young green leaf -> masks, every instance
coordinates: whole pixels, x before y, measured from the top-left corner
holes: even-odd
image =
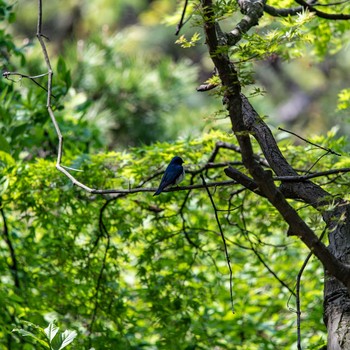
[[[52,321],[48,326],[48,327],[44,329],[44,331],[49,340],[50,344],[51,343],[53,339],[56,335],[59,330],[59,329]]]

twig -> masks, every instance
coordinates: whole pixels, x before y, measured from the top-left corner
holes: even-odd
[[[252,179],[246,175],[242,173],[236,169],[232,167],[227,167],[224,171],[227,176],[233,179],[239,183],[247,189],[263,197],[265,197],[265,195],[260,191],[256,182]]]
[[[295,292],[281,279],[279,277],[268,265],[261,256],[260,254],[254,246],[250,239],[249,238],[248,239],[251,245],[251,249],[258,259],[264,266],[275,279],[293,295],[296,296]],[[247,236],[248,237],[248,234]]]
[[[296,298],[296,309],[295,311],[297,315],[297,348],[298,350],[302,350],[301,345],[301,309],[300,294],[301,278],[304,271],[313,253],[314,252],[310,251],[307,256],[302,265],[299,271],[297,276],[295,288],[296,292],[291,294],[288,300],[288,305],[293,294]],[[326,230],[326,228],[325,227],[319,238],[320,242],[323,238],[325,234]]]
[[[300,289],[301,279],[303,272],[307,265],[310,259],[313,254],[312,252],[309,252],[297,276],[296,288],[296,292],[295,294],[296,298],[296,302],[297,326],[297,346],[298,350],[302,350],[301,345],[301,315],[300,294]]]
[[[196,175],[206,170],[206,171],[210,169],[216,169],[229,166],[241,166],[244,164],[240,161],[232,161],[213,163],[215,162],[209,162],[209,161],[206,163],[201,167],[195,170],[186,170],[186,173],[188,173]]]
[[[103,273],[106,267],[106,263],[108,251],[110,246],[110,236],[108,231],[103,221],[103,213],[106,208],[111,201],[107,200],[105,204],[101,207],[100,211],[99,224],[100,233],[99,237],[97,241],[98,241],[100,237],[105,237],[107,238],[107,242],[104,254],[102,263],[98,277],[94,295],[93,294],[92,299],[94,299],[94,309],[92,315],[91,321],[89,327],[89,331],[90,335],[91,335],[94,323],[95,322],[98,308],[98,296],[101,285]],[[91,342],[91,336],[89,341]],[[91,343],[90,346],[91,348]]]
[[[306,139],[291,131],[289,131],[280,127],[278,129],[282,131],[286,132],[295,136],[307,143],[308,143],[316,147],[324,150],[335,155],[340,156],[342,155],[334,151],[329,148],[326,148],[317,144],[314,143]]]
[[[328,150],[327,152],[320,156],[311,166],[307,171],[306,174],[308,174],[316,165],[323,157],[327,156],[330,152]]]
[[[43,86],[35,80],[35,79],[43,77],[49,74],[47,73],[46,73],[34,76],[31,76],[17,72],[5,72],[2,74],[4,78],[10,80],[10,81],[14,81],[14,80],[9,78],[12,76],[20,76],[20,78],[17,82],[21,80],[22,78],[26,78],[29,79],[45,91],[48,92],[48,89]],[[56,98],[52,93],[51,95],[52,97]]]
[[[233,298],[233,276],[230,259],[228,252],[225,236],[217,214],[218,212],[215,204],[211,194],[208,187],[206,186],[206,182],[203,175],[201,174],[200,176],[205,187],[210,200],[213,207],[214,211],[215,218],[220,232],[221,237],[223,242],[226,259],[230,274],[230,296],[232,313],[235,313],[234,309]]]
[[[240,147],[236,145],[227,142],[219,141],[218,141],[215,146],[215,149],[219,150],[221,148],[231,150],[240,154],[242,153]],[[262,158],[255,154],[253,154],[254,159],[260,164],[263,166],[270,167],[266,159]],[[208,162],[213,161],[212,158],[214,154],[216,156],[213,151],[213,153],[211,157],[210,157]]]
[[[241,227],[240,229],[241,231],[248,241],[250,245],[250,251],[251,249],[258,259],[264,266],[273,277],[285,288],[291,293],[295,296],[295,294],[293,290],[281,279],[278,276],[269,266],[262,257],[260,253],[258,251],[254,246],[254,244],[250,238],[248,234],[248,232],[245,218],[244,213],[244,205],[242,201],[241,212],[241,218],[243,225],[242,229]],[[260,239],[258,238],[260,244],[262,243]]]
[[[175,35],[177,36],[179,33],[184,24],[183,22],[187,7],[188,3],[188,0],[185,0],[185,2],[182,13],[180,21],[177,26],[177,29]]]
[[[36,35],[39,42],[41,46],[46,65],[48,70],[47,75],[48,75],[47,90],[47,109],[55,129],[58,139],[58,151],[56,164],[56,168],[70,179],[73,183],[73,184],[78,186],[91,193],[94,190],[80,182],[65,169],[61,164],[62,157],[63,151],[63,137],[56,119],[53,112],[51,104],[52,88],[52,82],[53,72],[47,50],[46,46],[44,42],[43,38],[47,38],[42,34],[42,0],[38,0],[38,14],[37,31]]]
[[[294,176],[281,176],[273,177],[274,181],[282,181],[299,182],[314,178],[319,177],[336,174],[345,173],[350,172],[350,168],[338,168],[340,169],[335,169],[324,171],[319,172],[306,175]]]
[[[182,229],[186,239],[190,245],[191,245],[197,249],[199,249],[199,246],[194,242],[192,240],[189,235],[187,231],[186,225],[186,221],[184,215],[184,211],[183,213],[186,204],[191,192],[191,190],[189,190],[186,194],[185,198],[183,201],[179,211],[182,221]],[[193,174],[190,181],[191,185],[192,185],[194,180],[194,176]]]

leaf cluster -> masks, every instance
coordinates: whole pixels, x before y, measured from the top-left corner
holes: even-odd
[[[172,348],[200,347],[204,349],[235,347],[239,349],[272,349],[292,346],[296,338],[294,333],[295,315],[288,307],[293,308],[293,299],[287,304],[291,292],[280,284],[270,272],[274,271],[293,290],[297,273],[307,252],[295,239],[286,237],[287,229],[278,214],[270,209],[268,203],[247,192],[233,194],[239,187],[221,187],[211,190],[226,237],[234,275],[233,291],[236,314],[231,314],[228,272],[222,244],[209,200],[204,190],[170,192],[154,198],[150,192],[112,198],[92,197],[72,187],[49,160],[39,160],[14,169],[8,174],[9,186],[2,196],[2,205],[18,259],[21,290],[13,288],[11,272],[5,263],[0,266],[4,282],[0,289],[7,303],[2,331],[7,333],[9,324],[25,319],[37,324],[43,324],[45,318],[53,314],[60,324],[78,331],[77,341],[85,348],[89,343],[97,349],[118,346],[127,349],[139,347]],[[197,175],[192,178],[191,172],[206,162],[205,155],[210,153],[218,139],[228,142],[231,136],[213,131],[202,138],[185,140],[174,144],[158,143],[152,146],[135,149],[131,152],[102,154],[71,160],[71,165],[78,166],[84,172],[78,174],[80,180],[96,188],[127,188],[141,185],[156,187],[165,166],[174,154],[184,157],[187,173],[186,183],[200,181]],[[302,308],[306,319],[304,330],[310,345],[323,335],[321,301],[322,267],[313,259],[303,276]],[[295,166],[308,168],[318,155],[284,142],[283,146],[287,157],[295,160]],[[323,229],[312,209],[300,206],[300,213],[318,233]],[[216,162],[239,161],[239,155],[227,150],[220,150]],[[209,169],[206,175],[209,181],[225,180],[222,169]],[[345,174],[341,181],[324,185],[344,192],[348,187]],[[324,144],[336,148],[341,148],[345,140],[333,140],[331,134]],[[335,159],[325,157],[322,166],[339,166]],[[7,255],[5,245],[2,253]]]

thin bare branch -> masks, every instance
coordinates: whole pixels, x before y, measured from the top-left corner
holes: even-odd
[[[345,1],[341,1],[325,4],[317,3],[317,2],[312,5],[315,7],[321,7],[319,6],[327,7],[341,5],[349,2],[349,0],[343,0]]]
[[[185,197],[183,201],[179,211],[182,222],[182,230],[184,234],[186,239],[189,244],[197,249],[199,249],[199,246],[191,239],[187,230],[186,221],[185,217],[184,216],[184,209],[189,198],[191,191],[191,190],[187,192]]]
[[[231,178],[233,179],[251,191],[260,195],[261,196],[266,197],[259,189],[257,183],[252,179],[246,175],[242,173],[236,169],[232,167],[229,167],[224,170],[226,175]]]
[[[251,249],[258,259],[264,266],[273,277],[285,288],[291,293],[295,296],[296,295],[294,291],[289,287],[287,283],[286,283],[272,270],[259,252],[254,246],[252,242],[249,240],[251,245]]]
[[[296,304],[297,324],[297,346],[298,350],[302,350],[301,345],[301,311],[300,294],[301,278],[304,271],[309,261],[313,254],[312,250],[307,256],[297,276],[296,286],[296,290],[295,294],[293,293],[296,297]],[[319,240],[321,241],[325,235],[326,229],[324,229],[320,236]]]
[[[185,16],[188,3],[188,0],[185,0],[185,1],[181,17],[180,21],[177,26],[177,29],[175,35],[177,36],[179,33],[184,24],[184,18]]]
[[[231,266],[230,258],[228,252],[225,236],[218,216],[218,211],[217,209],[214,201],[208,187],[206,186],[206,182],[203,175],[201,174],[200,176],[205,187],[213,208],[215,217],[220,233],[223,242],[226,259],[230,274],[230,296],[232,312],[235,313],[234,309],[233,296],[233,274]]]
[[[250,245],[250,249],[267,270],[279,283],[291,293],[295,296],[295,294],[293,290],[280,278],[279,277],[268,264],[257,249],[255,248],[255,244],[254,244],[249,236],[246,223],[244,212],[244,204],[242,203],[240,214],[243,225],[240,229],[242,233]],[[261,241],[259,237],[257,238],[260,245]]]
[[[286,132],[295,136],[307,143],[312,145],[323,150],[327,151],[329,153],[339,156],[341,156],[342,155],[338,153],[329,148],[326,148],[322,146],[312,142],[291,131],[284,129],[280,127],[278,129],[282,131]]]
[[[34,76],[31,76],[17,72],[5,72],[2,74],[4,78],[14,82],[18,82],[19,81],[23,78],[26,78],[30,80],[45,91],[48,92],[48,89],[46,88],[36,81],[36,79],[41,78],[48,75],[48,73],[46,73]],[[17,81],[9,78],[13,76],[18,76],[20,77]],[[52,94],[50,95],[55,98],[57,98]]]
[[[108,205],[112,201],[106,201],[106,203],[102,206],[100,210],[99,225],[100,233],[99,238],[104,237],[107,239],[107,243],[105,249],[103,257],[102,262],[96,284],[95,291],[91,299],[94,304],[94,308],[89,326],[89,334],[93,333],[92,332],[93,328],[96,318],[99,305],[98,300],[98,296],[101,288],[102,280],[103,273],[106,268],[106,264],[108,252],[110,245],[110,235],[103,221],[103,214]],[[89,340],[91,343],[91,338]],[[96,246],[98,242],[97,240]]]

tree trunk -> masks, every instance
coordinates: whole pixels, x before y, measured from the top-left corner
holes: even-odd
[[[324,319],[328,333],[328,350],[345,350],[350,349],[350,300],[349,293],[346,287],[333,276],[326,272],[325,274],[324,297]],[[345,263],[350,263],[350,210],[349,205],[344,205],[342,210],[335,211],[329,230],[329,248],[338,259]],[[341,221],[343,217],[343,222]]]
[[[324,312],[324,318],[328,332],[328,350],[350,350],[350,300],[349,296],[350,286],[350,215],[349,204],[341,199],[335,198],[313,182],[300,179],[297,173],[283,156],[269,128],[256,112],[246,97],[241,93],[240,82],[236,69],[229,57],[226,47],[235,45],[250,28],[258,23],[258,19],[262,16],[264,3],[262,0],[238,1],[241,9],[245,16],[230,33],[223,33],[215,19],[215,15],[212,0],[203,0],[202,4],[206,42],[212,59],[222,83],[224,94],[223,99],[228,111],[234,133],[240,146],[243,164],[249,172],[252,178],[240,173],[237,169],[229,168],[225,170],[226,174],[250,190],[268,199],[289,225],[289,234],[298,236],[322,263],[325,269]],[[317,209],[323,217],[329,231],[329,247],[325,246],[311,229],[302,219],[286,198],[291,198],[301,200]],[[267,171],[256,160],[251,141],[251,135],[258,142],[272,171]],[[282,183],[280,187],[275,186],[273,173],[277,175]],[[327,211],[327,206],[335,209]]]

